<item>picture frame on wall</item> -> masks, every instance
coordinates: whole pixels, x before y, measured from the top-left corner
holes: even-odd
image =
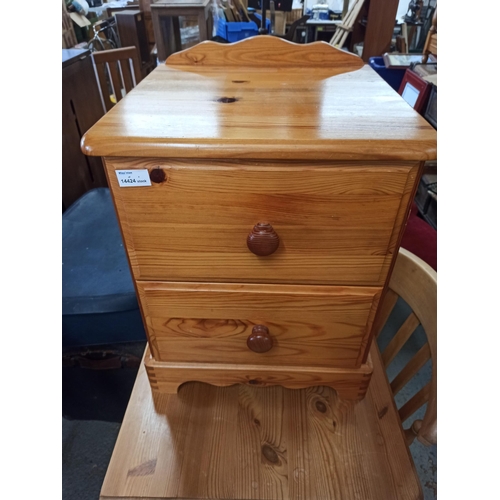
[[[426,107],[431,88],[431,84],[423,79],[410,69],[407,69],[404,76],[399,89],[399,93],[411,107],[421,114]]]

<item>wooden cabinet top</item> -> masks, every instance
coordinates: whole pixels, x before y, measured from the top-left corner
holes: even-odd
[[[436,158],[436,131],[383,80],[357,56],[337,49],[326,43],[296,44],[271,36],[259,36],[231,44],[205,42],[170,56],[166,63],[157,68],[97,123],[82,139],[82,149],[87,155],[104,156],[211,158],[361,160],[431,160]]]
[[[62,49],[62,68],[68,67],[75,62],[85,58],[86,56],[90,55],[90,49]]]

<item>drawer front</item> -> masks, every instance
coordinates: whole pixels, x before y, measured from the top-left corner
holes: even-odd
[[[282,165],[259,163],[234,164],[221,162],[197,164],[159,160],[113,160],[106,161],[110,181],[135,278],[144,280],[314,284],[383,285],[404,220],[418,167],[406,164],[382,166],[373,164],[337,165],[326,164],[310,166],[304,164]],[[248,248],[247,239],[255,224],[268,222],[279,239],[279,245],[272,255],[257,256]],[[119,187],[114,170],[141,169],[149,169],[152,179],[163,180],[150,186],[132,187]],[[271,237],[264,234],[264,247],[272,246]]]
[[[366,347],[381,288],[354,287],[224,284],[136,282],[154,356],[157,361],[236,363],[260,365],[351,367],[359,367]]]

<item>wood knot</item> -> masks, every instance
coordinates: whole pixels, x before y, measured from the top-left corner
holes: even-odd
[[[153,169],[149,172],[150,180],[155,183],[161,183],[165,181],[166,177],[165,173],[163,169],[159,167],[158,167],[154,169]]]
[[[327,409],[326,404],[321,401],[317,400],[319,401],[316,401],[315,406],[317,410],[318,411],[322,413],[326,413]]]
[[[141,464],[131,469],[127,473],[127,477],[147,476],[154,474],[156,467],[157,459],[152,459]]]
[[[232,83],[239,84],[247,83],[250,81],[242,80],[232,80]]]
[[[218,99],[217,98],[216,102],[225,103],[233,103],[239,100],[238,98],[230,97],[222,97]]]
[[[190,57],[188,54],[187,58],[190,60],[195,64],[199,64],[200,63],[205,59],[205,55],[201,55],[197,54],[199,55],[194,55]]]
[[[386,406],[379,411],[378,414],[379,419],[381,419],[386,415],[388,411],[388,407]]]
[[[257,385],[259,383],[258,380],[252,379],[253,380],[249,380],[248,383],[252,385]]]
[[[256,417],[254,420],[254,423],[258,426],[260,426],[260,422]]]
[[[279,463],[279,457],[275,450],[274,450],[270,445],[266,444],[262,446],[262,453],[266,460],[270,463],[275,464]]]

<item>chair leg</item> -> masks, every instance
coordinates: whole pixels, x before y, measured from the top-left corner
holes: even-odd
[[[415,438],[416,437],[417,437],[422,424],[422,420],[415,420],[409,429],[404,429],[404,432],[407,445],[410,446],[413,442]]]

